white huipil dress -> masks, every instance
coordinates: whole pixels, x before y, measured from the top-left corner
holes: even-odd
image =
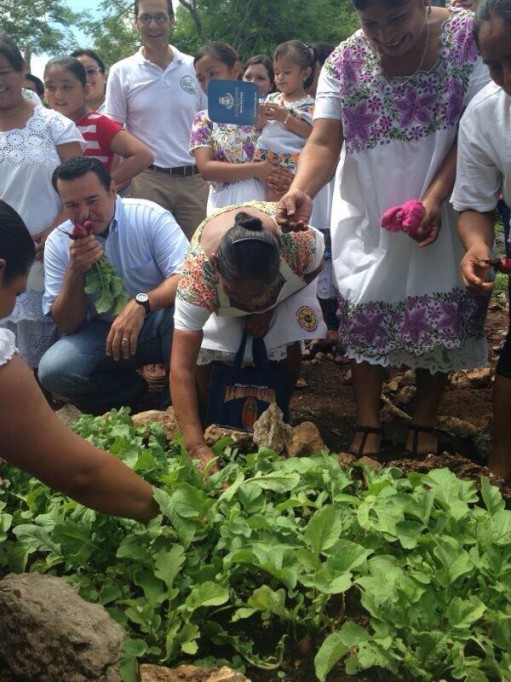
[[[456,138],[457,128],[463,109],[474,94],[489,81],[487,70],[478,57],[472,34],[473,14],[465,11],[453,11],[442,27],[438,60],[430,71],[420,71],[410,77],[387,79],[378,58],[362,31],[358,31],[336,48],[322,69],[316,101],[315,119],[338,119],[342,121],[345,142],[337,172],[332,211],[332,258],[340,305],[340,337],[348,356],[358,361],[385,366],[405,366],[443,372],[486,365],[487,356],[483,327],[488,298],[468,293],[460,280],[459,265],[464,251],[456,233],[455,213],[446,200],[441,209],[442,226],[436,243],[422,249],[404,233],[391,233],[381,228],[381,217],[385,210],[411,199],[421,199]]]
[[[0,132],[0,197],[18,212],[32,235],[36,234],[50,226],[61,208],[60,199],[51,182],[53,171],[60,163],[57,146],[71,142],[80,142],[83,146],[83,139],[73,122],[57,112],[37,105],[24,128]],[[37,262],[32,266],[25,292],[19,296],[14,310],[11,315],[0,322],[0,326],[11,329],[16,335],[20,354],[31,367],[37,367],[41,356],[58,339],[58,330],[50,317],[44,315],[42,309],[42,297],[44,289],[44,268],[42,262]]]

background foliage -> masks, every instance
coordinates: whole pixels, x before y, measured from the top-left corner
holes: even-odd
[[[171,40],[180,50],[193,55],[206,40],[222,40],[234,46],[243,60],[257,53],[271,54],[278,43],[297,37],[305,43],[317,41],[326,41],[337,44],[359,26],[350,0],[287,0],[283,3],[272,0],[223,0],[219,3],[208,0],[185,0],[176,9],[177,25]],[[101,17],[95,21],[89,16],[81,20],[81,28],[91,39],[94,46],[108,65],[133,53],[139,43],[138,34],[132,25],[133,5],[130,0],[103,0],[100,4]]]

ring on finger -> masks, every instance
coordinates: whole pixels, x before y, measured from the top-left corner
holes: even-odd
[[[129,340],[129,338],[127,337],[122,337],[122,342],[128,342]]]

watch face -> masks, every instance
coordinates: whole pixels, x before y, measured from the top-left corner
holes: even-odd
[[[150,305],[148,295],[145,293],[140,293],[135,296],[135,301],[139,304],[143,306],[146,312],[147,313],[151,312],[150,309]]]

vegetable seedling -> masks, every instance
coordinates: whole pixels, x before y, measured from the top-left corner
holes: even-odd
[[[125,290],[123,280],[104,254],[90,269],[86,275],[85,293],[96,295],[95,307],[98,314],[112,312],[115,316],[122,310],[128,301],[128,296]],[[94,234],[94,223],[92,219],[92,213],[90,210],[88,219],[80,223],[76,212],[72,231],[67,233],[70,238],[74,240],[81,239]]]

